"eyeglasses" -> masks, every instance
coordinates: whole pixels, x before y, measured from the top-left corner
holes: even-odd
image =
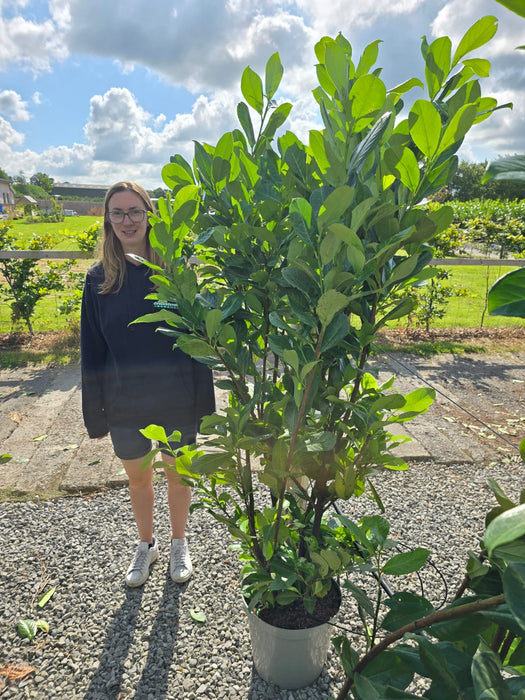
[[[122,224],[127,215],[131,223],[138,224],[143,221],[147,211],[142,209],[135,208],[130,210],[126,212],[119,210],[112,210],[108,212],[108,217],[111,223],[118,224]]]

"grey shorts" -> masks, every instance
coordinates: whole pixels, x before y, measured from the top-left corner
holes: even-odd
[[[118,458],[124,460],[130,460],[142,458],[156,445],[153,442],[145,437],[138,429],[130,428],[111,427],[109,431],[115,453]],[[175,430],[181,431],[181,438],[180,442],[170,442],[172,449],[191,444],[196,441],[196,435],[195,426],[184,426],[173,429],[166,429],[166,434],[169,435]],[[164,453],[169,454],[168,450],[162,450]]]

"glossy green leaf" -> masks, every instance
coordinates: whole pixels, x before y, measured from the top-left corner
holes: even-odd
[[[503,575],[503,586],[506,603],[523,630],[525,628],[525,563],[520,563],[510,562],[507,566]]]
[[[258,74],[247,65],[242,75],[241,82],[241,89],[243,96],[250,107],[252,107],[257,113],[262,114],[263,110],[263,90],[262,81]]]
[[[341,312],[336,314],[327,327],[325,331],[320,351],[325,352],[336,345],[348,335],[350,331],[350,323],[348,317],[345,313]]]
[[[349,69],[346,54],[343,48],[334,41],[326,44],[325,57],[324,61],[327,73],[334,84],[343,94],[347,93],[347,86],[349,82]]]
[[[525,155],[515,155],[502,158],[491,162],[488,167],[482,181],[484,183],[491,179],[502,180],[510,180],[525,181]]]
[[[385,161],[392,173],[396,175],[402,183],[406,187],[413,193],[417,190],[420,180],[419,164],[416,157],[411,149],[404,147],[402,149],[390,148],[385,154]]]
[[[319,319],[323,327],[326,327],[332,320],[336,314],[347,306],[349,302],[349,298],[345,295],[333,289],[326,291],[320,298],[316,310]]]
[[[464,65],[469,67],[473,69],[474,73],[480,77],[487,77],[490,75],[491,63],[486,59],[477,58],[473,59],[467,59],[463,61]]]
[[[467,31],[461,40],[455,52],[452,63],[452,68],[467,54],[479,48],[488,42],[496,34],[498,21],[495,16],[485,16],[473,24]]]
[[[362,76],[356,80],[350,92],[349,96],[352,102],[351,108],[353,117],[356,121],[363,117],[368,116],[375,111],[383,107],[386,96],[386,88],[382,80],[371,74],[367,74]]]
[[[484,540],[484,544],[490,555],[496,547],[505,544],[525,535],[525,503],[514,508],[507,510],[491,521],[486,530]]]
[[[525,7],[522,0],[495,0],[505,7],[511,11],[525,18]]]
[[[390,558],[383,566],[383,575],[405,575],[419,570],[426,562],[430,554],[429,550],[419,547],[409,551],[399,553]]]
[[[169,189],[173,189],[181,185],[190,184],[194,184],[194,179],[191,167],[181,156],[175,156],[173,161],[165,165],[162,170],[162,179]]]
[[[488,310],[490,315],[508,316],[525,318],[525,268],[523,267],[505,275],[495,282],[490,289],[488,295]]]
[[[328,226],[337,221],[347,212],[354,196],[354,189],[345,185],[335,188],[324,201],[321,207],[318,218],[318,226],[320,230],[324,230]]]
[[[383,619],[381,626],[388,631],[394,631],[415,620],[423,617],[431,613],[434,609],[432,605],[429,601],[422,597],[406,591],[400,591],[399,593],[395,593],[384,602],[390,609]]]
[[[432,99],[438,93],[450,71],[451,61],[451,42],[450,37],[437,37],[428,48],[425,63],[425,72],[429,95]]]
[[[381,40],[376,40],[367,45],[360,58],[355,74],[357,78],[369,72],[370,68],[376,63],[378,57],[379,47]]]
[[[276,52],[270,56],[267,62],[265,70],[265,95],[268,100],[272,99],[274,95],[279,87],[284,72],[279,53]]]
[[[149,424],[146,428],[139,430],[147,439],[160,442],[164,444],[167,442],[167,436],[164,427],[153,424]]]
[[[248,106],[244,102],[240,102],[237,106],[237,115],[240,123],[243,129],[249,144],[252,148],[255,143],[255,138],[252,121],[250,115]]]
[[[8,453],[3,453],[5,454],[0,454],[0,464],[3,464],[8,462],[12,459],[12,455]]]
[[[493,652],[485,651],[477,653],[474,657],[472,664],[472,677],[476,700],[512,700],[512,696],[500,674],[498,659]]]
[[[441,135],[441,118],[437,110],[432,103],[425,100],[417,100],[411,108],[408,119],[410,134],[416,145],[427,158],[431,158],[436,153],[439,143]]]
[[[453,146],[459,144],[471,127],[476,116],[476,107],[473,105],[466,105],[457,111],[448,124],[443,135],[438,152],[442,153]]]
[[[271,114],[263,133],[270,140],[273,138],[277,130],[286,120],[292,108],[292,103],[281,103]]]
[[[194,338],[183,335],[178,338],[177,344],[180,349],[187,354],[193,357],[204,357],[215,354],[213,348],[206,342],[198,338]]]

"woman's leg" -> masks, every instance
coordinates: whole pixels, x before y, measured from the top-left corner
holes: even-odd
[[[145,542],[152,543],[153,537],[153,511],[154,505],[153,470],[151,466],[147,470],[142,469],[142,464],[143,458],[129,460],[121,460],[129,480],[129,485],[130,499],[138,531],[140,541]]]
[[[185,532],[191,501],[191,489],[187,486],[181,485],[179,476],[175,470],[168,467],[163,471],[165,471],[168,484],[168,500],[170,515],[170,519],[172,534],[172,538],[184,538]],[[162,460],[168,464],[173,465],[175,460],[172,456],[161,453]]]

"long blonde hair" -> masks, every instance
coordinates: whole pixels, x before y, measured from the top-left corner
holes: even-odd
[[[120,241],[115,234],[109,218],[109,203],[112,196],[118,192],[131,191],[137,194],[142,200],[147,211],[154,213],[153,204],[146,190],[136,183],[129,181],[121,181],[110,187],[106,194],[104,202],[104,236],[102,246],[101,260],[104,270],[104,282],[100,285],[99,293],[103,294],[119,292],[124,282],[126,271],[126,258]],[[146,257],[151,262],[163,266],[159,258],[150,246],[149,235],[151,227],[148,221],[146,233],[146,240],[147,244]]]

